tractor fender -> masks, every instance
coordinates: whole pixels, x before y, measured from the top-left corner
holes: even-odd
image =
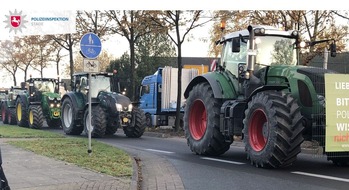
[[[26,95],[24,94],[20,94],[22,95],[17,95],[16,101],[17,103],[17,99],[21,99],[21,101],[26,105],[24,105],[27,110],[28,106],[28,99]]]
[[[288,88],[288,86],[276,85],[265,85],[260,87],[259,87],[254,90],[249,96],[247,99],[247,102],[249,102],[255,94],[259,93],[259,92],[271,90],[280,91]]]
[[[235,90],[231,84],[231,81],[222,74],[218,72],[210,72],[212,73],[207,73],[203,75],[198,76],[191,80],[191,81],[184,92],[184,98],[188,98],[190,92],[194,86],[200,83],[204,82],[208,82],[213,91],[214,98],[221,99],[229,99],[236,98]]]
[[[61,103],[63,103],[63,101],[67,98],[71,99],[73,105],[76,109],[77,111],[84,110],[85,104],[86,106],[86,101],[84,95],[81,93],[77,93],[69,92],[65,94],[64,95],[61,100]]]

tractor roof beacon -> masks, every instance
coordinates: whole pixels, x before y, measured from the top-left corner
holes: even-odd
[[[250,26],[246,29],[228,34],[218,41],[217,45],[223,45],[220,63],[215,71],[195,77],[185,90],[184,95],[187,100],[184,116],[184,126],[186,138],[191,151],[197,154],[214,155],[219,155],[226,152],[236,137],[241,137],[248,157],[252,165],[258,167],[275,168],[289,166],[294,162],[301,151],[301,144],[305,141],[317,141],[320,147],[325,147],[325,130],[324,77],[325,73],[335,73],[330,70],[299,65],[299,50],[302,44],[299,37],[298,31],[284,31],[268,26]],[[323,151],[327,158],[337,164],[349,164],[349,152],[331,153]],[[330,43],[331,56],[336,54],[336,47],[333,39],[305,43],[309,45],[314,45],[318,43]]]
[[[91,93],[92,109],[92,117],[91,121],[92,125],[92,129],[91,133],[92,137],[103,137],[106,135],[113,135],[119,127],[123,128],[125,134],[129,137],[141,137],[145,130],[145,117],[144,112],[134,105],[132,103],[129,98],[120,93],[118,81],[116,75],[112,73],[101,72],[99,73],[77,73],[73,75],[72,90],[64,95],[62,98],[62,124],[64,132],[69,135],[79,135],[84,132],[86,135],[89,128],[90,130],[88,119],[88,93]]]

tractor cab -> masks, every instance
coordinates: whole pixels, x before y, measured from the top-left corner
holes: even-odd
[[[86,96],[89,90],[91,91],[91,96],[92,98],[96,98],[101,91],[108,92],[119,92],[118,88],[115,87],[118,86],[115,81],[115,76],[111,73],[102,72],[100,73],[92,73],[89,78],[89,73],[78,73],[74,74],[73,84],[73,88],[75,92],[79,92],[84,94]]]
[[[242,71],[247,69],[252,70],[258,70],[267,66],[274,65],[297,65],[298,54],[297,53],[297,46],[299,37],[297,31],[284,31],[268,26],[255,26],[253,29],[254,36],[251,37],[248,29],[243,30],[231,33],[223,37],[218,43],[223,45],[220,67],[229,71],[236,77],[242,77]],[[248,66],[248,61],[251,61],[251,65]]]
[[[29,87],[30,102],[41,102],[42,100],[42,96],[46,96],[50,98],[48,99],[59,98],[55,96],[59,93],[59,84],[57,79],[51,78],[29,78],[31,79],[27,80],[27,85],[28,83]]]

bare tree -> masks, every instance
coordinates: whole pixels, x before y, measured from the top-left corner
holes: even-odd
[[[131,95],[130,99],[135,101],[135,92],[134,94],[135,86],[135,76],[136,74],[135,69],[136,65],[135,58],[135,44],[139,38],[147,34],[154,32],[160,32],[152,25],[151,21],[152,21],[149,17],[148,11],[134,10],[125,11],[115,10],[109,10],[111,11],[106,11],[106,15],[112,20],[112,24],[110,27],[111,33],[118,34],[126,38],[129,44],[130,52],[131,74],[130,73],[131,91]]]
[[[107,29],[107,24],[109,21],[107,17],[105,16],[104,12],[95,10],[96,11],[77,11],[77,32],[76,34],[72,34],[58,35],[53,37],[53,38],[57,44],[58,44],[69,52],[69,70],[70,76],[72,79],[74,72],[74,58],[73,56],[75,47],[80,40],[83,35],[88,32],[92,32],[99,36],[102,39],[103,36],[107,34],[108,30]]]
[[[38,51],[33,44],[37,43],[37,36],[24,36],[26,37],[16,38],[15,38],[14,42],[19,44],[18,45],[20,48],[19,58],[20,62],[19,69],[23,71],[24,73],[24,80],[22,81],[26,81],[27,79],[27,73],[29,68],[34,62],[38,57],[39,52]]]
[[[178,58],[177,56],[178,70],[178,86],[177,101],[176,114],[175,127],[175,131],[179,131],[180,117],[180,109],[182,90],[181,92],[182,74],[182,45],[188,37],[190,32],[191,31],[196,28],[202,26],[212,19],[205,19],[205,21],[200,20],[200,16],[202,15],[203,11],[199,10],[195,11],[186,11],[176,10],[172,11],[168,10],[169,11],[152,12],[153,21],[157,23],[159,27],[163,27],[167,35],[175,45],[177,48],[177,52]]]
[[[31,66],[33,69],[39,71],[40,73],[41,78],[43,78],[43,70],[49,66],[51,61],[52,61],[52,55],[55,50],[56,46],[53,46],[53,41],[51,36],[46,35],[44,36],[35,36],[35,37],[31,42],[32,49],[34,49],[36,54],[37,54],[36,58]]]
[[[344,39],[348,31],[348,27],[336,23],[335,15],[337,11],[328,11],[312,10],[308,11],[300,10],[274,10],[266,11],[257,10],[253,11],[216,11],[214,15],[218,18],[211,31],[211,54],[218,55],[221,50],[216,47],[215,42],[224,34],[229,32],[244,29],[246,29],[248,24],[253,24],[274,26],[288,30],[298,30],[302,35],[302,39],[311,43],[319,40],[328,39],[332,39],[336,41],[337,49],[339,51],[343,50],[345,46],[343,38]],[[316,46],[310,46],[309,50],[305,53],[303,53],[303,60],[305,60],[303,64],[307,65],[312,58],[316,55],[323,52],[323,49],[329,45],[325,43],[323,43]],[[219,23],[221,20],[225,20],[227,24],[226,30],[222,33]]]
[[[4,69],[11,74],[13,81],[13,85],[16,86],[17,86],[17,84],[16,75],[19,68],[20,62],[19,56],[20,48],[18,47],[18,43],[14,43],[11,41],[7,40],[3,42],[1,42],[1,48],[2,50],[0,52],[1,61],[0,63],[2,68]]]

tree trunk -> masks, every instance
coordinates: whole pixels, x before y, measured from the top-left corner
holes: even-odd
[[[73,48],[72,45],[73,47],[71,36],[72,35],[68,34],[69,44],[69,52],[70,68],[70,80],[73,80],[74,68],[73,52]],[[73,84],[71,81],[71,89],[73,89]]]

